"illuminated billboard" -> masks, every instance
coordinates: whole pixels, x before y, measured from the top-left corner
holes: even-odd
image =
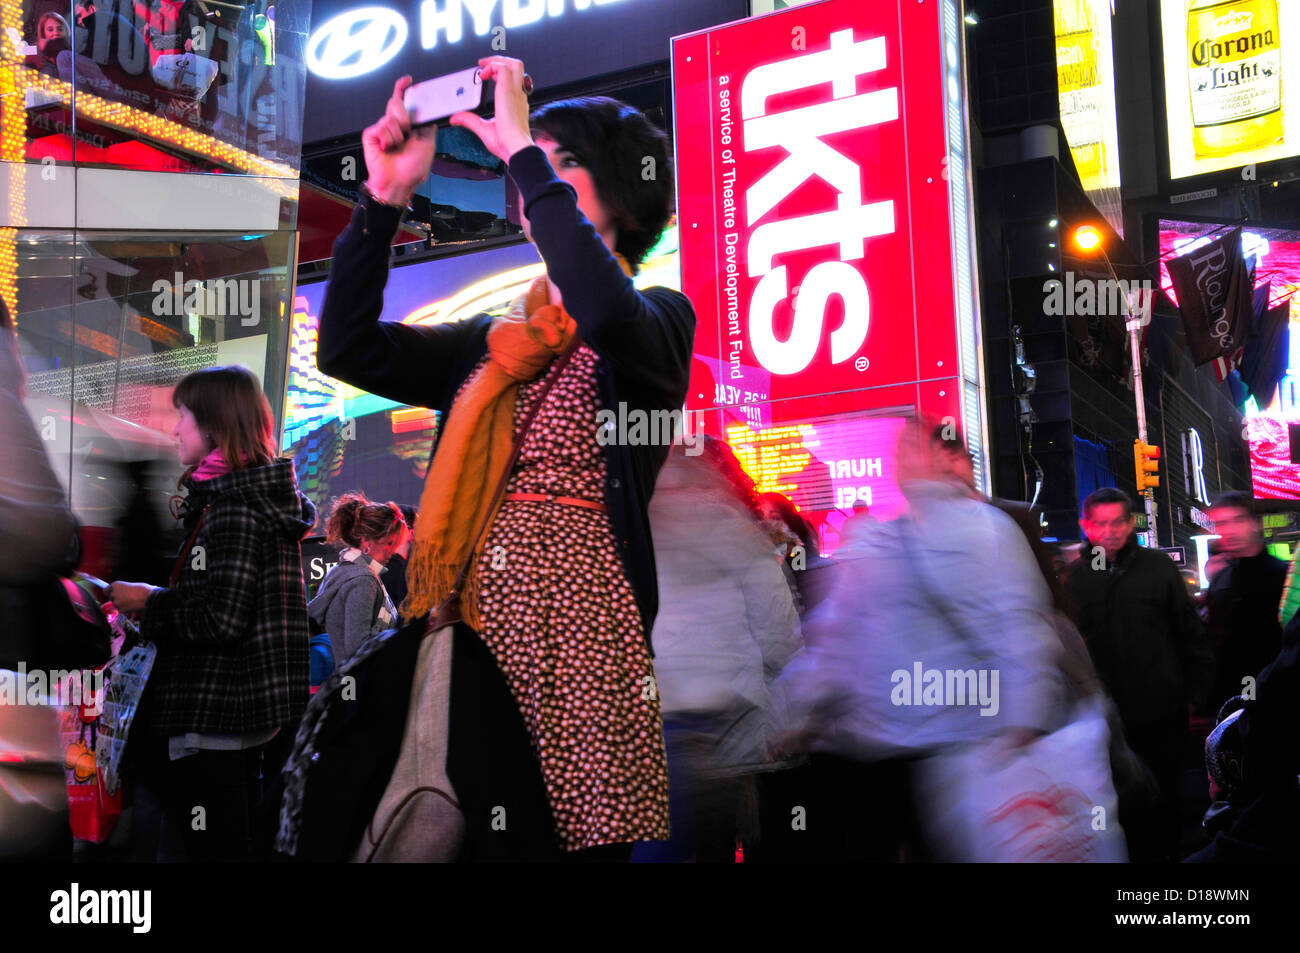
[[[683,289],[699,317],[688,409],[714,414],[720,431],[741,423],[758,429],[796,424],[830,413],[894,410],[962,421],[983,481],[982,412],[970,245],[959,8],[953,3],[890,5],[828,0],[674,39],[672,58],[677,155],[693,157],[677,169]]]
[[[294,457],[301,487],[318,506],[342,492],[361,489],[373,498],[415,503],[419,500],[436,426],[434,411],[403,405],[358,389],[321,373],[316,367],[317,326],[327,284],[320,282],[299,287],[294,303],[281,451]],[[523,293],[544,268],[534,246],[521,243],[392,269],[385,291],[381,319],[414,324],[432,324],[466,319],[482,313],[503,313],[514,298]],[[670,227],[642,264],[636,284],[678,287],[676,229]]]
[[[901,514],[907,506],[897,483],[895,460],[897,443],[906,418],[899,416],[876,416],[869,413],[849,413],[814,417],[795,423],[756,428],[742,422],[727,426],[725,436],[745,471],[755,479],[757,493],[775,492],[787,496],[818,534],[820,553],[831,554],[838,547],[841,530],[849,519],[863,517],[887,521]]]
[[[1083,189],[1112,224],[1122,233],[1122,212],[1119,191],[1120,173],[1111,22],[1111,0],[1053,0],[1059,104],[1062,125]]]
[[[1260,499],[1300,500],[1300,464],[1291,462],[1293,455],[1300,457],[1300,445],[1292,448],[1291,425],[1300,424],[1300,335],[1296,332],[1300,317],[1300,256],[1300,231],[1247,227],[1242,232],[1243,255],[1255,261],[1257,280],[1270,282],[1269,300],[1272,305],[1287,301],[1290,306],[1290,328],[1283,344],[1287,351],[1285,362],[1286,372],[1277,388],[1265,396],[1252,397],[1245,405],[1246,439],[1249,447],[1253,494]],[[1212,232],[1214,225],[1163,220],[1160,224],[1160,251],[1162,258],[1187,253],[1222,233]],[[1173,298],[1166,269],[1162,263],[1162,289]]]
[[[1300,154],[1300,75],[1293,75],[1300,60],[1300,5],[1291,0],[1161,0],[1161,16],[1170,176],[1175,179],[1292,157]],[[1254,178],[1254,169],[1244,169],[1243,177]]]

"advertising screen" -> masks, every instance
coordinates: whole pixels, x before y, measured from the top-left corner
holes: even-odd
[[[758,493],[775,492],[787,496],[818,533],[820,552],[829,556],[837,548],[841,529],[848,519],[859,518],[890,520],[905,510],[905,503],[896,481],[895,454],[905,417],[850,413],[757,429],[741,422],[727,426],[725,436],[746,472],[755,479]]]
[[[1122,212],[1119,193],[1120,173],[1110,0],[1055,0],[1053,5],[1059,101],[1062,124],[1082,187],[1111,223],[1122,233]]]
[[[397,404],[321,374],[316,367],[317,325],[327,283],[319,282],[298,287],[291,326],[291,347],[281,451],[294,457],[302,490],[319,506],[343,492],[360,489],[372,498],[418,504],[437,423],[434,411]],[[381,320],[424,325],[466,319],[482,313],[501,313],[543,270],[534,245],[522,243],[392,269],[386,289]],[[676,230],[671,226],[643,263],[637,284],[678,287]]]
[[[1172,180],[1300,155],[1300,83],[1296,74],[1300,60],[1300,5],[1291,0],[1191,0],[1161,0],[1161,16],[1170,172]],[[1253,179],[1253,169],[1243,173]]]
[[[1246,438],[1249,447],[1253,493],[1259,499],[1300,500],[1300,464],[1292,461],[1300,456],[1300,427],[1293,431],[1291,426],[1300,424],[1300,335],[1296,332],[1300,317],[1300,245],[1300,231],[1245,228],[1242,234],[1243,255],[1255,261],[1257,283],[1268,282],[1271,307],[1285,301],[1290,307],[1290,326],[1281,344],[1286,350],[1285,361],[1286,373],[1278,386],[1267,395],[1255,395],[1245,405]],[[1207,234],[1214,226],[1200,223],[1161,221],[1160,226],[1161,257],[1187,253],[1216,236]],[[1162,266],[1162,288],[1172,297],[1166,269]]]
[[[960,420],[982,473],[981,409],[970,260],[959,13],[956,4],[864,4],[850,0],[827,0],[673,40],[673,81],[677,155],[696,157],[677,170],[683,288],[699,316],[688,408],[711,420],[704,429],[732,435],[738,427],[787,435],[834,415],[889,411]],[[874,458],[876,451],[859,448],[835,458]],[[822,492],[817,505],[835,501],[834,489]]]

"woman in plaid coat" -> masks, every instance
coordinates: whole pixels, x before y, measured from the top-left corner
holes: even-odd
[[[136,857],[145,860],[247,859],[252,849],[253,814],[260,799],[262,779],[273,780],[309,696],[308,627],[299,542],[315,521],[315,508],[298,490],[292,461],[276,458],[271,411],[255,375],[245,367],[211,367],[185,377],[172,395],[180,419],[174,431],[185,472],[180,485],[187,490],[181,515],[189,538],[167,588],[117,581],[111,598],[122,611],[141,611],[141,635],[158,646],[158,655],[133,730],[133,761],[137,783],[135,805]]]

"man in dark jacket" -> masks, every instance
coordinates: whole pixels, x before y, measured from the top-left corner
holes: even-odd
[[[1217,706],[1233,695],[1241,694],[1247,685],[1246,678],[1254,679],[1279,653],[1283,641],[1278,610],[1287,570],[1286,564],[1268,553],[1265,547],[1261,521],[1254,511],[1253,499],[1245,492],[1232,492],[1219,497],[1208,512],[1220,537],[1219,550],[1228,560],[1228,566],[1213,579],[1207,596],[1209,637],[1215,654],[1217,673],[1211,703]]]
[[[1086,497],[1080,522],[1085,538],[1080,556],[1065,572],[1065,585],[1074,619],[1084,637],[1097,670],[1116,703],[1130,746],[1151,768],[1160,790],[1160,801],[1149,816],[1123,818],[1132,860],[1169,859],[1178,851],[1177,781],[1187,746],[1189,712],[1205,703],[1213,675],[1213,659],[1203,627],[1178,570],[1165,554],[1137,545],[1132,505],[1127,495],[1116,488],[1102,488]]]

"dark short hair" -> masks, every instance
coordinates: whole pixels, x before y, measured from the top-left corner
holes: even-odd
[[[960,428],[948,423],[941,423],[934,426],[930,434],[931,442],[940,446],[949,453],[970,458],[970,452]]]
[[[1234,491],[1228,491],[1216,496],[1208,509],[1225,508],[1234,508],[1243,510],[1247,515],[1253,519],[1257,518],[1253,496],[1246,492],[1238,490]]]
[[[590,171],[598,197],[609,210],[618,232],[615,250],[624,257],[635,272],[648,252],[658,241],[672,214],[673,182],[667,137],[634,107],[609,97],[582,97],[554,102],[538,108],[529,119],[533,133],[543,132]]]
[[[1131,516],[1134,510],[1134,504],[1126,492],[1115,487],[1102,487],[1089,494],[1083,502],[1082,511],[1084,518],[1091,519],[1092,508],[1098,505],[1106,505],[1119,503],[1124,505],[1127,514]]]

